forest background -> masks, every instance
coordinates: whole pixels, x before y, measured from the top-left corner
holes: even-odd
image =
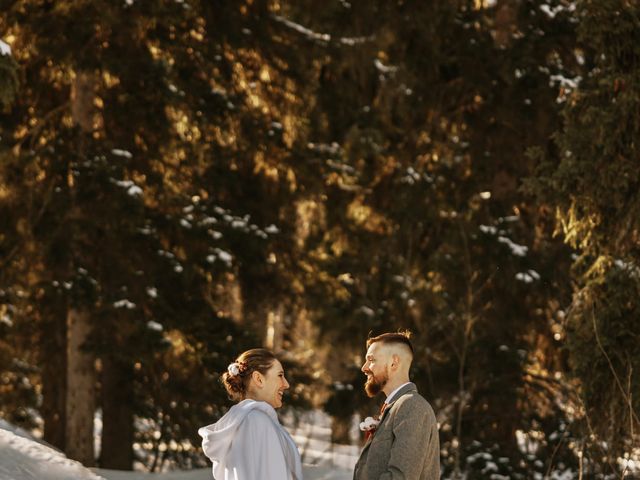
[[[440,426],[443,472],[453,478],[544,478],[623,478],[638,460],[640,395],[640,245],[640,5],[626,0],[323,0],[58,0],[0,0],[0,416],[18,426],[42,432],[45,440],[87,465],[121,469],[205,466],[196,429],[220,416],[229,405],[218,376],[242,349],[262,344],[283,354],[292,388],[286,403],[293,409],[323,408],[334,418],[333,441],[348,442],[351,417],[371,415],[376,403],[363,395],[361,365],[366,336],[400,328],[413,330],[416,356],[411,376],[436,410]],[[96,411],[104,425],[97,459],[92,435]]]

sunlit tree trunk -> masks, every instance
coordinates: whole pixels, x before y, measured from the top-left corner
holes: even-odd
[[[94,356],[86,350],[86,343],[91,330],[88,311],[72,308],[68,311],[67,320],[67,384],[66,407],[66,452],[69,457],[79,461],[88,466],[93,465],[95,460],[94,453],[93,429],[95,406],[95,382],[96,378]]]
[[[96,407],[95,392],[96,377],[94,355],[87,350],[86,344],[91,332],[90,313],[83,307],[70,306],[67,315],[67,384],[66,407],[66,452],[69,457],[79,461],[86,465],[93,465],[95,460],[93,432],[94,428],[94,416]],[[76,72],[71,91],[71,109],[74,122],[80,129],[78,141],[78,154],[83,155],[86,136],[90,135],[94,127],[94,120],[95,74],[87,71]],[[74,185],[73,176],[68,174],[68,185],[73,197]]]
[[[265,342],[264,340],[265,347],[274,351],[281,351],[283,346],[284,324],[284,309],[281,305],[276,307],[273,307],[268,310],[265,335]]]

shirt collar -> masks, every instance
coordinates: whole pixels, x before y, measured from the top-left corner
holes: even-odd
[[[385,401],[385,403],[387,403],[388,404],[392,402],[393,398],[398,392],[401,389],[407,385],[411,383],[412,382],[406,382],[398,387],[388,395]]]

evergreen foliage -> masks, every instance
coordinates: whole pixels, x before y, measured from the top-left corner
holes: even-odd
[[[581,395],[586,413],[584,429],[593,437],[606,440],[606,447],[590,442],[591,462],[605,464],[607,458],[629,451],[630,445],[637,445],[638,408],[637,350],[633,345],[639,334],[636,309],[638,252],[637,247],[638,221],[638,164],[637,137],[640,132],[637,114],[640,96],[638,88],[639,60],[640,10],[633,2],[605,1],[577,3],[579,54],[582,65],[563,106],[563,126],[554,136],[555,143],[547,154],[541,150],[531,151],[533,157],[541,159],[540,167],[529,185],[541,200],[556,210],[557,232],[576,252],[572,273],[577,287],[565,323],[571,373],[581,381]],[[609,470],[617,470],[611,460]]]
[[[411,328],[417,350],[412,376],[439,413],[444,475],[472,479],[494,474],[517,478],[570,473],[586,465],[594,475],[619,469],[603,457],[630,451],[637,426],[638,360],[634,350],[637,286],[638,174],[635,144],[638,132],[638,11],[625,1],[375,1],[61,1],[20,0],[0,3],[0,23],[13,55],[0,57],[0,97],[5,109],[0,128],[0,414],[31,429],[44,420],[45,438],[64,449],[68,439],[54,430],[63,423],[66,360],[66,323],[70,311],[87,312],[91,335],[84,349],[96,357],[103,426],[102,466],[132,467],[132,444],[139,445],[135,459],[149,469],[206,465],[198,450],[197,426],[212,422],[229,407],[217,376],[241,350],[263,344],[282,353],[292,386],[289,405],[323,407],[335,418],[334,441],[348,441],[348,428],[339,429],[356,411],[366,417],[377,408],[363,395],[359,360],[368,334]],[[606,454],[581,454],[594,451],[604,438],[613,449]]]
[[[7,53],[0,53],[0,105],[6,107],[11,104],[17,92],[19,84],[17,73],[17,66],[11,55]]]

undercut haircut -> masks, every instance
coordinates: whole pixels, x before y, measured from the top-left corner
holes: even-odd
[[[373,344],[378,342],[386,345],[390,345],[399,344],[404,345],[408,347],[410,351],[412,356],[414,355],[414,350],[410,340],[411,332],[409,331],[402,331],[394,333],[391,332],[382,334],[377,336],[368,338],[366,344],[367,348]]]

